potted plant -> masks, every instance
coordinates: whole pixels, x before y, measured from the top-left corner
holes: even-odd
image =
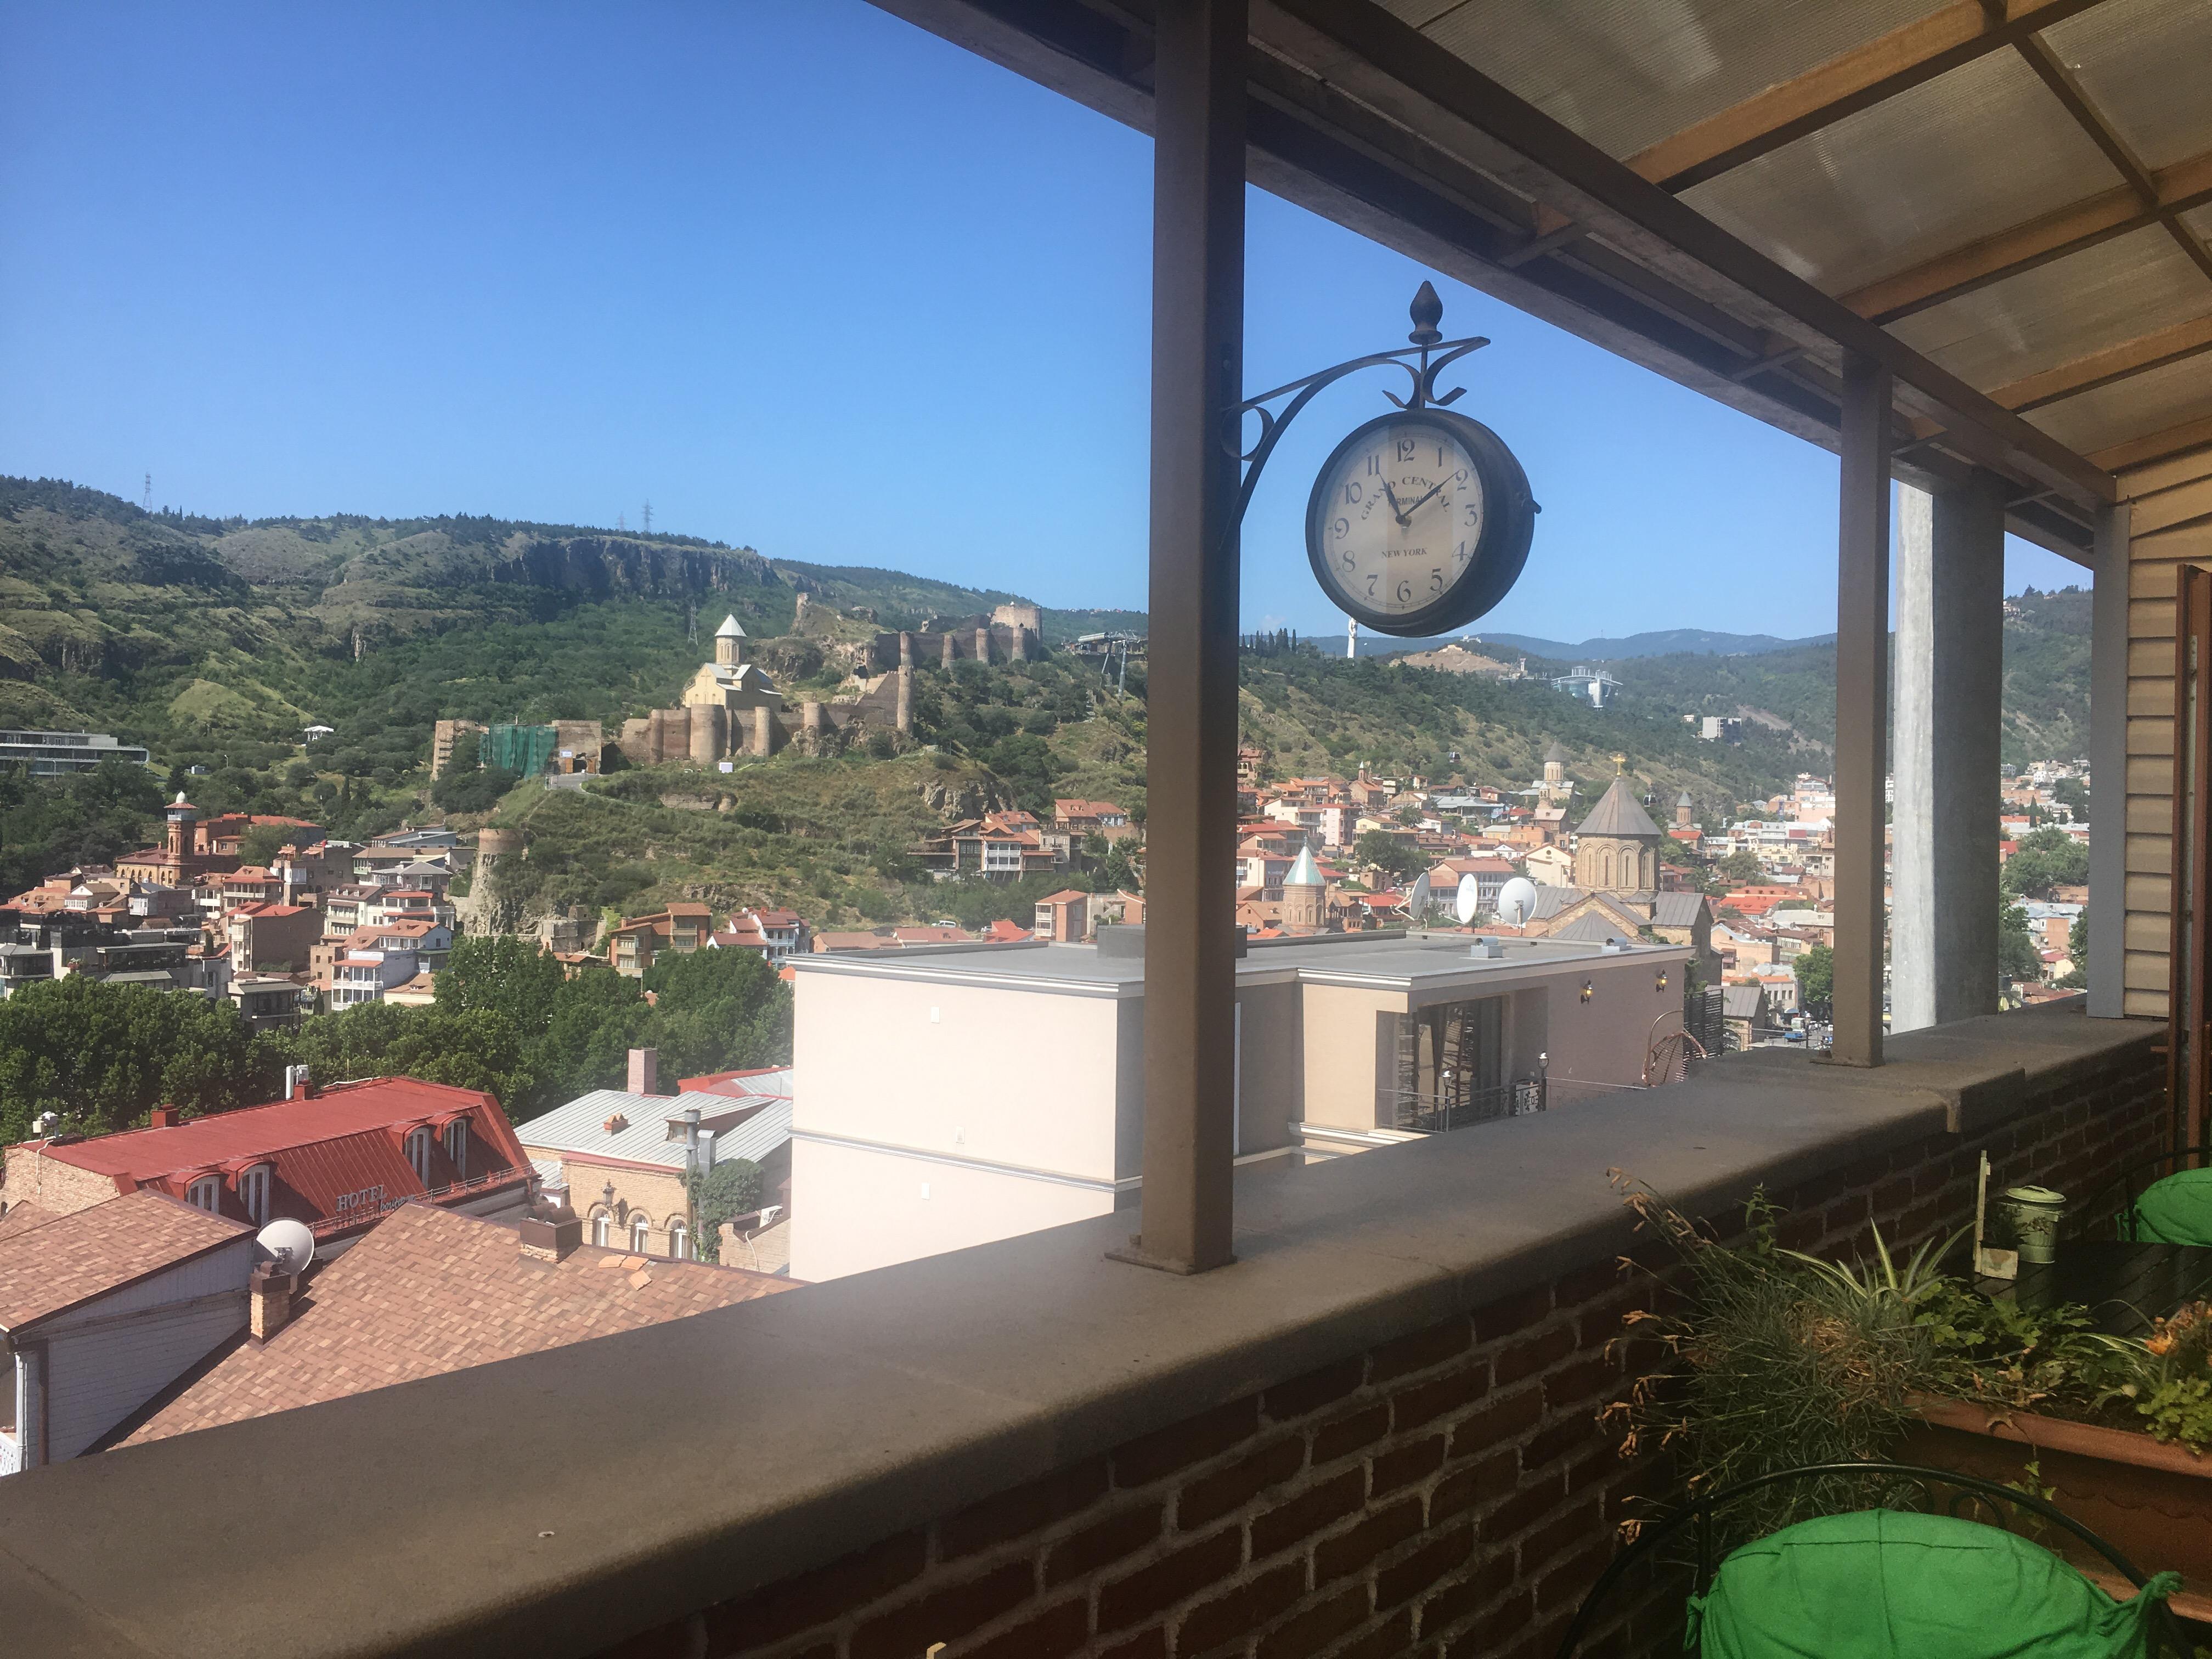
[[[1630,1313],[1627,1335],[1657,1359],[1605,1415],[1620,1434],[1623,1455],[1656,1451],[1673,1460],[1678,1483],[1693,1493],[1796,1466],[1886,1459],[1990,1478],[2049,1498],[2148,1570],[2174,1569],[2185,1576],[2174,1609],[2188,1618],[2212,1617],[2212,1310],[2199,1304],[2159,1322],[2147,1340],[2100,1335],[2079,1305],[2032,1311],[1983,1295],[1942,1265],[1955,1237],[1896,1259],[1875,1231],[1874,1260],[1842,1265],[1781,1248],[1775,1236],[1779,1211],[1759,1194],[1747,1208],[1743,1235],[1725,1242],[1647,1188],[1626,1182],[1626,1200],[1674,1255],[1658,1310]],[[1751,1518],[1761,1531],[1867,1502],[1864,1492],[1794,1486],[1777,1490],[1771,1511]]]

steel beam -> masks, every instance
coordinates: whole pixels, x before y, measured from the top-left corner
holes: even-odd
[[[1844,359],[1838,531],[1834,845],[1835,888],[1832,1062],[1858,1066],[1878,1066],[1883,1060],[1883,956],[1885,908],[1885,782],[1888,726],[1888,625],[1890,547],[1890,374],[1879,360],[1851,351]]]
[[[1145,1110],[1139,1232],[1119,1258],[1187,1274],[1230,1261],[1234,1129],[1235,884],[1239,465],[1225,439],[1242,392],[1248,0],[1160,0],[1156,21],[1152,466],[1144,1056]]]

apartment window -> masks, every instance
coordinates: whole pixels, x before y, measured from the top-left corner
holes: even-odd
[[[611,1218],[606,1212],[601,1212],[593,1218],[592,1241],[595,1246],[605,1248],[611,1244]]]
[[[271,1173],[270,1167],[264,1164],[249,1169],[239,1177],[238,1188],[240,1200],[249,1218],[257,1227],[268,1222]]]
[[[630,1249],[634,1254],[643,1254],[647,1251],[650,1230],[647,1218],[641,1213],[633,1218],[629,1225]]]
[[[686,1260],[690,1255],[688,1229],[684,1222],[679,1219],[671,1221],[668,1227],[670,1258],[676,1260]]]
[[[467,1159],[469,1126],[467,1119],[459,1119],[447,1126],[444,1136],[445,1149],[455,1169],[457,1179],[465,1178],[467,1172]]]
[[[405,1143],[407,1157],[420,1182],[427,1188],[430,1183],[430,1164],[431,1131],[425,1126],[409,1133]]]
[[[217,1177],[209,1176],[196,1180],[188,1186],[186,1196],[188,1203],[211,1213],[219,1210],[221,1183]]]

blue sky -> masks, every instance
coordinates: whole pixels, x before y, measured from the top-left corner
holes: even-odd
[[[1150,142],[854,0],[588,4],[119,5],[0,3],[0,470],[86,483],[208,514],[473,514],[608,526],[652,500],[655,525],[808,561],[890,566],[1074,605],[1144,604]],[[1833,627],[1833,458],[1448,281],[1446,331],[1487,333],[1462,404],[1517,449],[1545,509],[1526,575],[1484,627],[1571,639],[1676,625],[1797,635]],[[1402,340],[1418,265],[1256,191],[1249,214],[1247,381],[1255,390]],[[1320,399],[1278,453],[1245,527],[1247,624],[1334,629],[1301,548],[1306,487],[1335,437],[1384,405],[1372,374]],[[2014,543],[2008,585],[2087,581],[2079,568]]]

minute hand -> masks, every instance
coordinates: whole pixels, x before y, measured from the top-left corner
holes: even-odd
[[[1401,512],[1401,518],[1409,517],[1411,514],[1427,501],[1438,494],[1449,480],[1446,480],[1431,488],[1429,491],[1403,508]]]

